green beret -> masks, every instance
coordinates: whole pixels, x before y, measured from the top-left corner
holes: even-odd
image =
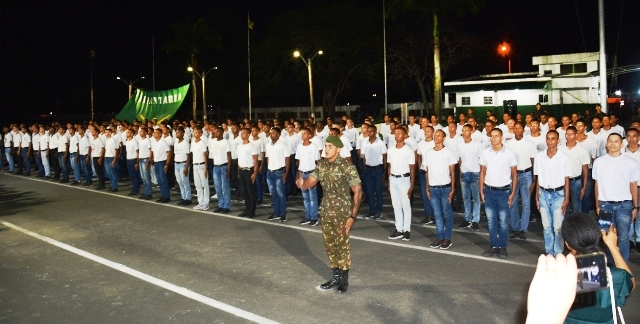
[[[341,140],[337,136],[331,135],[327,137],[326,142],[328,142],[339,148],[342,148],[343,146],[343,144]]]

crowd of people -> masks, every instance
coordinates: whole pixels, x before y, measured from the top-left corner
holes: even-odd
[[[612,213],[612,221],[618,230],[621,253],[626,261],[631,248],[640,248],[636,216],[640,181],[639,122],[633,121],[627,129],[619,126],[615,115],[605,115],[597,105],[589,124],[577,113],[560,117],[561,125],[538,104],[534,112],[514,117],[507,113],[502,116],[502,124],[489,110],[482,124],[472,111],[448,117],[445,125],[440,124],[436,115],[425,117],[410,116],[406,125],[386,114],[382,123],[376,124],[372,116],[365,118],[359,128],[347,116],[335,121],[329,116],[326,121],[266,120],[234,122],[186,121],[112,121],[104,123],[11,125],[3,129],[4,156],[10,173],[47,178],[72,185],[91,186],[96,181],[96,189],[117,191],[124,174],[131,182],[131,195],[150,201],[156,185],[158,203],[170,203],[170,190],[180,190],[179,206],[193,204],[192,183],[197,197],[196,210],[208,210],[212,198],[218,201],[214,212],[229,213],[232,199],[244,201],[245,207],[239,216],[255,217],[256,205],[262,204],[265,188],[271,195],[274,210],[267,220],[287,222],[287,197],[302,193],[305,210],[303,225],[316,226],[323,196],[322,182],[303,190],[296,187],[296,179],[308,179],[326,154],[324,145],[330,135],[341,140],[340,156],[356,167],[369,208],[368,219],[381,220],[385,180],[388,184],[396,228],[387,238],[409,241],[412,227],[412,200],[414,188],[418,186],[424,214],[423,224],[435,224],[437,232],[430,248],[447,249],[452,247],[453,212],[458,201],[465,219],[457,228],[478,231],[482,207],[487,218],[490,244],[483,256],[507,258],[508,239],[527,239],[529,222],[542,221],[546,254],[556,255],[563,252],[562,219],[571,212],[607,211]]]

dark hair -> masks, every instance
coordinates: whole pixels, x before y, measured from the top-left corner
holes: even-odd
[[[562,223],[561,233],[563,238],[570,247],[578,252],[578,254],[583,254],[597,252],[598,250],[597,246],[600,240],[601,236],[600,228],[598,223],[594,216],[584,213],[571,213],[569,216],[565,217]]]
[[[566,131],[572,130],[573,132],[577,133],[577,131],[576,127],[572,126],[568,126],[566,130],[565,131],[566,134]]]

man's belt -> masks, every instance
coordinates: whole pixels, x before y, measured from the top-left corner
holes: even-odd
[[[510,185],[508,185],[500,187],[496,187],[490,186],[485,184],[484,186],[492,190],[508,190],[510,187]]]
[[[583,177],[581,176],[575,176],[577,177],[569,178],[570,183],[571,182],[576,181],[581,179]]]
[[[517,173],[523,173],[531,171],[532,168],[530,167],[523,170],[517,170]]]
[[[544,191],[549,192],[555,192],[560,191],[564,189],[564,186],[559,186],[561,187],[553,188],[542,188]]]
[[[441,185],[429,186],[432,188],[449,188],[451,187],[451,183],[445,185]]]
[[[250,171],[254,168],[252,167],[245,167],[247,168],[243,167],[238,168],[242,171]]]
[[[410,175],[410,173],[404,173],[406,174],[398,175],[391,174],[392,177],[398,178],[409,177]]]
[[[281,167],[281,168],[274,170],[268,170],[271,172],[276,172],[281,171],[285,169],[285,167]]]

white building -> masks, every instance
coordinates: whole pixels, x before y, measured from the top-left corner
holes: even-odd
[[[474,115],[484,120],[488,109],[500,117],[504,111],[506,101],[515,100],[517,105],[517,112],[524,114],[534,111],[536,103],[541,103],[542,109],[557,117],[575,112],[583,113],[588,108],[593,109],[599,101],[599,77],[598,73],[599,57],[599,52],[555,55],[533,57],[532,61],[533,65],[538,67],[538,72],[485,75],[444,83],[445,101],[444,108],[455,109],[457,115],[461,112],[467,113],[468,108],[474,109]]]

